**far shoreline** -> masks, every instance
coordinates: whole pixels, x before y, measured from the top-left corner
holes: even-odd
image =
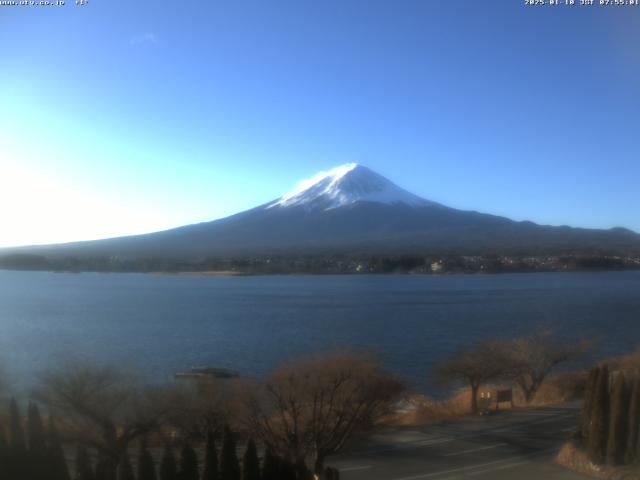
[[[0,267],[0,272],[37,272],[63,274],[131,274],[158,276],[189,277],[272,277],[295,276],[349,276],[353,277],[366,276],[402,276],[427,277],[498,276],[536,274],[578,274],[640,272],[640,268],[585,269],[549,270],[526,270],[516,271],[512,270],[492,271],[467,271],[433,272],[400,271],[382,272],[359,272],[339,271],[335,272],[325,271],[318,272],[310,271],[284,272],[259,272],[229,271],[225,270],[219,271],[146,271],[124,270],[120,271],[106,270],[68,270],[46,269],[14,269]]]
[[[173,272],[169,271],[151,272],[104,272],[107,273],[143,273],[157,275],[187,276],[250,276],[254,274],[244,272],[225,270],[220,271],[181,271]]]

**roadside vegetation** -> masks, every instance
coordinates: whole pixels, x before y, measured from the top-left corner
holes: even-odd
[[[488,391],[495,390],[495,385],[517,386],[516,390],[522,404],[529,405],[533,403],[541,389],[554,369],[563,363],[578,359],[594,345],[594,340],[581,340],[573,343],[557,339],[548,331],[541,331],[530,335],[508,340],[483,341],[460,349],[435,367],[436,378],[441,385],[467,385],[469,394],[469,413],[478,414],[480,409],[478,397],[482,388]]]
[[[480,389],[481,394],[490,394],[491,398],[488,407],[491,412],[496,410],[495,395],[497,391],[512,389],[513,397],[513,407],[518,408],[535,408],[566,403],[582,399],[587,377],[587,372],[577,371],[551,373],[538,390],[532,401],[527,402],[521,390],[511,382],[490,382],[483,385]],[[409,426],[432,424],[463,417],[470,415],[471,391],[467,386],[455,389],[448,397],[438,399],[423,395],[412,394],[408,396],[406,408],[398,412],[393,420],[394,424]],[[510,404],[499,404],[499,409],[511,408]]]
[[[147,385],[129,371],[81,362],[66,362],[44,374],[28,403],[11,401],[4,416],[0,415],[0,478],[19,480],[261,480],[311,480],[314,474],[323,480],[339,478],[338,471],[330,467],[331,457],[376,429],[391,425],[424,424],[472,414],[485,413],[495,407],[495,392],[509,390],[512,406],[525,407],[585,398],[579,434],[571,446],[594,465],[622,465],[640,460],[637,423],[640,416],[640,385],[637,379],[640,355],[617,358],[587,374],[580,372],[556,372],[557,367],[580,358],[596,343],[591,340],[562,341],[544,330],[520,338],[479,342],[460,349],[433,368],[440,385],[455,393],[446,400],[433,400],[407,392],[406,385],[371,356],[344,352],[317,355],[284,364],[262,379],[218,379],[209,377],[163,385]]]
[[[388,415],[404,390],[403,383],[386,371],[371,357],[347,353],[334,353],[310,358],[282,366],[262,381],[206,379],[201,381],[163,386],[149,386],[126,371],[78,362],[64,364],[44,375],[25,416],[18,401],[11,401],[5,418],[0,421],[0,479],[24,480],[311,480],[314,474],[323,479],[331,480],[339,478],[338,471],[325,464],[327,457],[340,451],[352,440],[376,427],[384,416]],[[44,420],[41,414],[41,406],[47,414]]]

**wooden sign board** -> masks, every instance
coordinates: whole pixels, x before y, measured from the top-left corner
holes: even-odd
[[[511,402],[513,397],[511,388],[507,390],[501,390],[497,391],[497,401],[498,403],[505,402]]]
[[[496,410],[498,410],[499,404],[503,402],[509,402],[512,408],[514,407],[513,402],[513,393],[512,389],[508,389],[506,390],[498,390],[496,394]]]

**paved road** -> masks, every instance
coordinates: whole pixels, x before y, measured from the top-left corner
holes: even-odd
[[[340,469],[342,480],[446,480],[463,479],[572,480],[589,478],[553,465],[553,459],[561,446],[575,429],[578,407],[554,407],[537,409],[505,411],[487,416],[476,417],[433,426],[402,428],[386,431],[373,437],[351,451],[331,458],[327,463]]]

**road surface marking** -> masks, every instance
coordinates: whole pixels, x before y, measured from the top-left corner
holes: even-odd
[[[418,445],[422,446],[433,445],[443,443],[447,443],[452,442],[456,439],[454,438],[443,437],[443,438],[436,439],[430,440],[425,440],[418,443]]]
[[[372,467],[371,465],[359,465],[361,466],[356,466],[340,468],[338,469],[342,472],[345,472],[361,470],[373,468]]]
[[[561,415],[557,413],[545,412],[523,412],[519,414],[522,416],[547,416],[545,417],[553,416],[557,416]]]
[[[512,463],[504,465],[503,465],[493,468],[477,471],[467,473],[467,475],[472,476],[474,476],[510,468],[514,468],[518,466],[520,466],[531,463],[530,461],[524,461],[520,462]]]
[[[388,445],[370,448],[365,450],[356,450],[350,453],[356,455],[366,455],[406,449],[415,449],[419,447],[451,442],[452,442],[458,438],[446,437],[442,437],[425,440],[415,441],[399,443],[395,445]]]
[[[445,456],[455,456],[462,455],[475,452],[487,450],[507,445],[506,443],[498,443],[500,444],[495,444],[493,445],[475,448],[447,454],[443,455]]]
[[[527,455],[515,457],[479,464],[447,470],[411,476],[396,478],[392,480],[415,480],[428,478],[445,475],[450,473],[465,472],[479,468],[492,466],[495,465],[500,466],[500,464],[506,464],[506,462],[514,462],[509,465],[511,466],[515,466],[514,464],[525,460],[530,457],[539,456],[553,451],[557,451],[557,448],[552,448],[532,453]]]
[[[463,472],[468,470],[472,470],[476,468],[489,466],[506,462],[514,460],[518,460],[521,458],[515,457],[513,458],[493,461],[491,462],[463,467],[447,470],[417,475],[406,477],[397,478],[392,480],[415,480],[448,474],[450,473]]]

